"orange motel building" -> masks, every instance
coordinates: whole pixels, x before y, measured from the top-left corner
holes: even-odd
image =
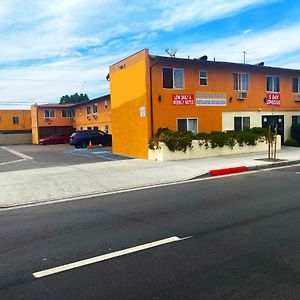
[[[22,133],[30,133],[31,131],[31,114],[30,110],[0,110],[0,132],[1,134]]]
[[[112,119],[113,151],[115,153],[148,159],[148,142],[156,133],[159,128],[168,128],[172,130],[190,130],[195,133],[200,132],[235,130],[242,130],[246,128],[276,126],[283,142],[290,137],[291,124],[300,123],[300,70],[264,66],[264,62],[256,65],[215,61],[208,60],[206,56],[196,59],[188,59],[150,55],[147,48],[110,66],[110,85],[112,108]]]
[[[86,102],[75,104],[45,104],[41,105],[35,104],[31,108],[32,132],[32,144],[38,144],[40,138],[52,135],[63,134],[70,134],[76,130],[95,129],[104,131],[111,134],[111,112],[110,95],[99,97]]]

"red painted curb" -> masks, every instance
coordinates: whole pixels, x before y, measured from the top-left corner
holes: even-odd
[[[230,174],[234,173],[238,173],[248,171],[248,167],[244,166],[238,166],[240,167],[225,168],[221,169],[211,170],[209,172],[211,176],[216,176]]]

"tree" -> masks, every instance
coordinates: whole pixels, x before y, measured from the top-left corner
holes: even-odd
[[[67,104],[71,103],[73,104],[85,102],[89,101],[89,97],[85,94],[80,93],[82,94],[75,93],[75,94],[70,96],[68,95],[62,96],[60,100],[60,104]]]

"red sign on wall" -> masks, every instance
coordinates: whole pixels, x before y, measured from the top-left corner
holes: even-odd
[[[266,104],[269,105],[281,105],[280,95],[281,94],[277,93],[268,92],[266,95]]]
[[[192,94],[173,94],[172,97],[173,105],[194,105],[194,95]]]

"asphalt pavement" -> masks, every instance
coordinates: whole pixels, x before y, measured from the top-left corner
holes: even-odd
[[[91,198],[70,202],[0,212],[0,300],[13,299],[182,299],[299,299],[300,289],[300,202],[299,167],[272,169],[268,172],[248,173],[241,176],[217,177],[210,180],[200,181]],[[37,272],[96,257],[102,257],[108,254],[112,258],[40,278],[33,275]],[[143,246],[171,238],[178,237],[177,241],[134,252],[129,251],[132,247]],[[121,256],[115,256],[121,249],[131,253]]]

